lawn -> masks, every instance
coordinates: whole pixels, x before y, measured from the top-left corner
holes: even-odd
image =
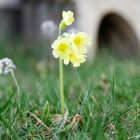
[[[72,140],[105,140],[103,139],[112,140],[125,140],[129,139],[133,140],[140,139],[140,63],[139,58],[123,60],[115,57],[109,53],[103,51],[98,53],[93,63],[85,63],[80,68],[76,69],[71,66],[64,66],[64,82],[65,100],[67,107],[66,121],[64,122],[55,123],[60,113],[59,86],[59,68],[56,60],[49,63],[47,57],[42,53],[41,48],[27,48],[19,43],[16,47],[9,47],[6,45],[1,45],[0,58],[7,57],[11,58],[16,65],[15,75],[19,84],[20,90],[20,97],[18,99],[16,87],[11,76],[12,75],[0,75],[0,140],[14,140],[19,139],[28,140],[41,140],[48,139],[61,140],[65,139]],[[20,104],[20,108],[16,108],[18,104]]]

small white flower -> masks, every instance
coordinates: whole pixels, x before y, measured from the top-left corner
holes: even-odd
[[[54,36],[57,30],[57,27],[55,23],[53,22],[55,21],[48,20],[44,22],[43,22],[41,26],[41,30],[44,36],[45,34],[46,38],[50,38]]]
[[[17,68],[16,67],[11,59],[7,58],[4,58],[0,60],[0,74],[4,74],[5,75],[9,73],[15,71],[13,70]]]

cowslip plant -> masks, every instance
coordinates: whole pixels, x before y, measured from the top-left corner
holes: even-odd
[[[74,17],[74,13],[71,11],[63,11],[62,15],[62,19],[59,25],[59,34],[57,39],[53,42],[52,46],[51,46],[53,50],[52,53],[54,57],[59,59],[60,77],[60,91],[61,109],[61,113],[64,117],[65,109],[64,93],[63,78],[63,62],[66,66],[67,65],[70,63],[72,63],[73,67],[78,67],[83,63],[86,61],[87,53],[87,46],[90,46],[92,42],[92,40],[90,36],[83,32],[73,33],[70,34],[70,33],[65,32],[66,27],[70,25],[74,22],[75,18]]]

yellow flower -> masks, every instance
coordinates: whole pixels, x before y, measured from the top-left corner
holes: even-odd
[[[68,65],[71,60],[71,58],[74,54],[75,56],[75,53],[71,45],[69,49],[68,57],[64,59],[64,64],[67,65]]]
[[[70,45],[68,41],[69,40],[64,39],[66,38],[60,38],[62,39],[55,40],[51,47],[53,48],[53,52],[52,52],[55,58],[59,58],[60,57],[62,59],[67,59],[69,56],[69,51],[71,46]]]
[[[70,60],[72,63],[74,67],[78,67],[87,60],[86,59],[85,57],[87,56],[84,55],[74,54],[70,56]]]
[[[74,50],[70,45],[70,49],[68,57],[64,59],[64,64],[67,65],[68,65],[70,61],[72,63],[74,67],[78,67],[82,64],[80,63],[84,63],[86,61],[85,57],[86,59],[86,55],[79,54],[75,51]]]
[[[73,23],[74,19],[73,15],[74,15],[72,11],[66,11],[68,12],[64,11],[63,11],[62,15],[63,19],[62,21],[67,25],[71,25]]]
[[[87,46],[91,45],[91,39],[86,33],[80,32],[76,34],[63,33],[61,37],[60,36],[57,40],[56,39],[52,45],[53,50],[53,54],[55,58],[60,58],[62,59],[64,64],[67,65],[71,62],[72,63],[74,67],[78,67],[83,63],[86,61]]]
[[[82,64],[80,63],[84,63],[86,61],[85,57],[87,56],[80,54],[76,53],[71,47],[71,51],[69,53],[69,58],[65,60],[64,59],[64,64],[68,64],[70,61],[72,63],[74,67],[78,67]]]
[[[76,34],[72,34],[71,40],[72,38],[72,44],[76,50],[77,51],[82,54],[83,54],[87,53],[87,46],[90,46],[92,42],[91,36],[90,38],[86,33],[82,32],[80,32]]]

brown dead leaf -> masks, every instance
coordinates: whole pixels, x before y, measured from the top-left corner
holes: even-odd
[[[81,116],[78,114],[76,114],[73,118],[71,123],[72,127],[71,128],[71,132],[75,131],[74,130],[78,125],[79,124],[83,124],[83,120]]]
[[[60,114],[54,114],[52,117],[52,122],[55,124],[62,122],[63,118],[64,117]]]

